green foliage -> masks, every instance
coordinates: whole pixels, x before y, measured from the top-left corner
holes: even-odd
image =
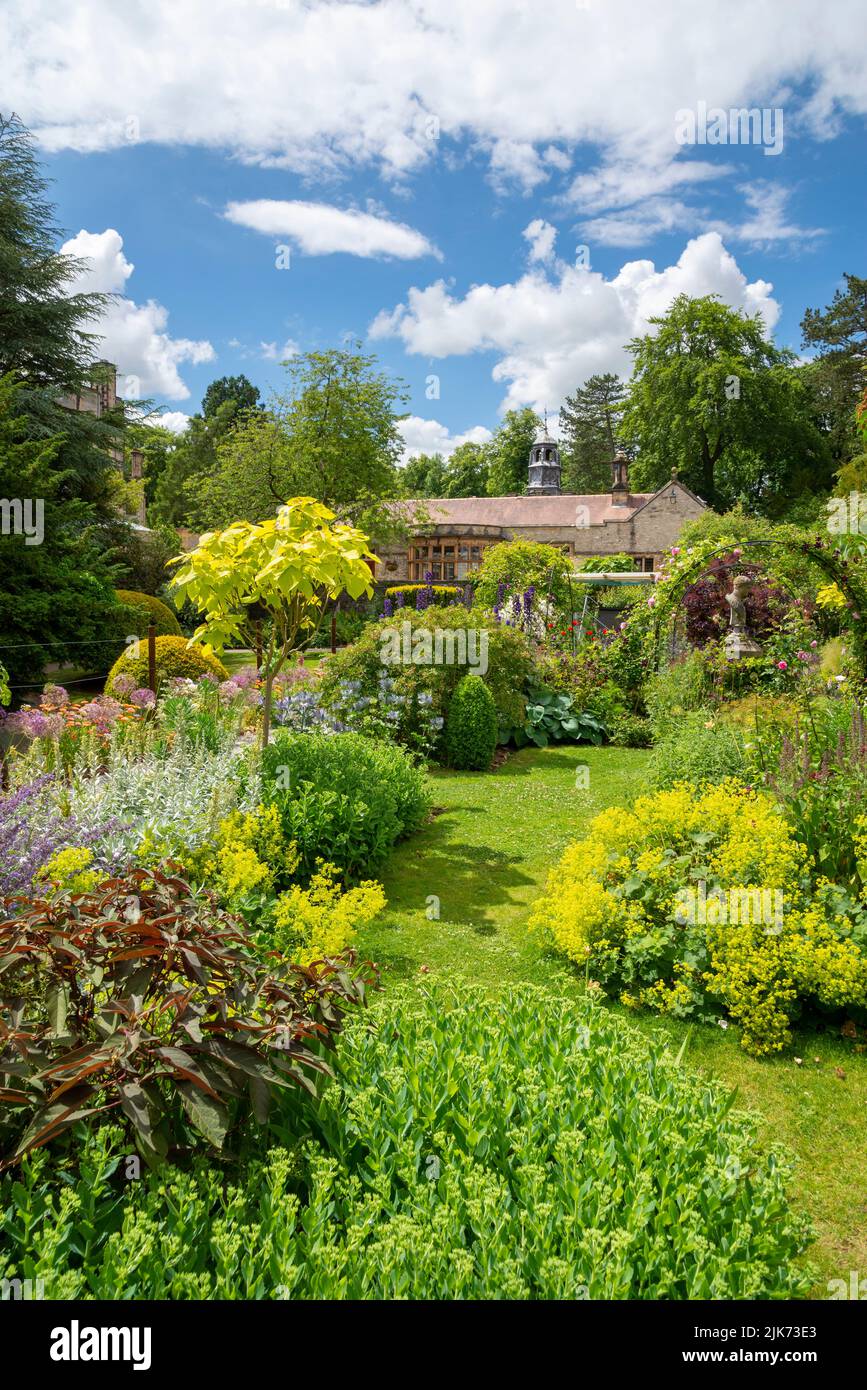
[[[205,639],[220,651],[233,642],[252,648],[256,645],[256,621],[265,618],[269,623],[263,655],[264,683],[262,747],[268,743],[274,681],[291,653],[307,643],[317,632],[328,604],[347,594],[354,599],[373,592],[369,562],[375,560],[365,535],[357,528],[335,522],[333,512],[310,497],[294,497],[281,506],[276,517],[256,524],[241,520],[221,532],[206,533],[193,551],[178,557],[172,588],[182,599],[191,601],[204,616],[194,636]]]
[[[347,882],[354,882],[379,869],[397,840],[419,828],[429,813],[430,801],[423,772],[401,748],[354,733],[328,734],[277,732],[272,743],[264,750],[262,764],[263,794],[267,803],[278,808],[284,842],[293,844],[297,859],[285,881],[310,882],[320,859],[336,866]],[[280,865],[273,865],[281,887]]]
[[[185,882],[154,869],[133,871],[85,891],[59,890],[45,901],[7,900],[7,912],[0,917],[0,1070],[2,1167],[18,1162],[23,1154],[54,1140],[78,1122],[123,1113],[141,1152],[151,1164],[203,1140],[220,1150],[229,1131],[253,1113],[264,1124],[274,1088],[301,1085],[313,1092],[312,1075],[327,1069],[320,1052],[308,1044],[313,1033],[326,1042],[339,1016],[339,1000],[361,997],[342,966],[329,967],[320,975],[294,967],[280,974],[257,963],[247,935],[208,898],[196,896]]]
[[[120,587],[134,592],[157,596],[166,589],[169,578],[167,565],[181,547],[180,537],[174,528],[154,521],[149,530],[144,532],[125,526],[121,535],[116,538],[107,531],[106,541],[111,543],[112,562],[118,565],[116,584]]]
[[[161,600],[149,594],[117,589],[115,595],[119,603],[133,611],[134,619],[129,635],[134,631],[139,638],[147,637],[148,627],[152,622],[155,626],[157,636],[182,636],[181,629],[174,614]]]
[[[8,705],[11,699],[11,694],[8,682],[8,672],[4,664],[0,661],[0,705]]]
[[[265,410],[247,411],[216,443],[216,465],[211,473],[198,473],[196,481],[198,520],[208,527],[225,528],[237,518],[270,517],[288,496],[310,496],[371,533],[375,523],[389,520],[384,500],[397,495],[399,488],[397,462],[404,444],[397,421],[404,398],[402,385],[376,369],[376,357],[345,348],[298,354],[284,364],[289,380],[287,391],[275,393]],[[377,525],[375,534],[385,534]]]
[[[682,781],[698,786],[706,782],[717,783],[728,777],[743,777],[746,766],[743,737],[737,729],[725,722],[718,720],[714,708],[704,707],[673,716],[663,732],[657,734],[648,770],[649,783],[656,788],[669,788]]]
[[[616,374],[593,375],[565,401],[560,411],[563,466],[563,491],[571,493],[599,493],[607,491],[612,484],[611,463],[617,450],[617,436],[622,418],[626,388]]]
[[[804,347],[819,352],[802,368],[817,400],[817,406],[837,464],[845,463],[858,449],[854,415],[864,388],[864,371],[867,364],[867,279],[846,273],[843,277],[846,288],[836,290],[831,303],[825,310],[807,309],[801,323]]]
[[[799,479],[808,486],[831,481],[831,455],[813,420],[813,403],[808,387],[794,365],[794,353],[778,349],[768,337],[760,315],[749,316],[720,302],[716,295],[692,298],[679,294],[665,315],[650,319],[651,331],[629,345],[635,360],[622,434],[639,452],[632,470],[635,487],[663,487],[674,464],[684,482],[714,508],[730,506],[741,496],[749,497],[751,505],[768,514],[799,490]]]
[[[487,771],[497,744],[498,726],[496,706],[490,690],[479,676],[467,674],[457,684],[449,706],[445,732],[446,750],[449,764],[456,769]]]
[[[177,636],[158,636],[155,640],[157,690],[169,679],[175,677],[196,680],[209,673],[222,681],[228,678],[228,671],[211,652],[198,645],[188,645],[187,639]],[[147,642],[141,641],[136,644],[131,644],[113,665],[106,680],[105,691],[109,694],[114,694],[114,681],[119,676],[131,676],[140,688],[147,686],[149,673]]]
[[[71,476],[58,465],[61,437],[32,439],[33,422],[23,411],[25,388],[9,376],[0,379],[0,497],[10,501],[30,499],[32,511],[21,513],[21,530],[12,513],[10,529],[0,528],[0,654],[7,667],[11,685],[41,684],[45,665],[52,661],[102,672],[121,648],[129,617],[114,599],[111,568],[102,552],[94,526],[95,508],[78,495]],[[43,508],[41,529],[37,508],[41,502]]]
[[[551,591],[563,607],[565,579],[571,572],[571,562],[559,548],[542,543],[518,540],[499,543],[486,549],[475,579],[475,604],[485,608],[492,608],[498,603],[500,584],[505,585],[507,594],[521,595],[530,586],[535,587],[539,599],[544,600]]]
[[[384,672],[395,681],[395,694],[407,697],[407,709],[417,708],[417,695],[430,695],[432,713],[445,721],[454,689],[468,667],[455,661],[436,664],[405,662],[383,665],[383,654],[388,635],[401,630],[403,622],[410,623],[410,654],[415,636],[421,631],[433,633],[438,629],[444,632],[466,632],[469,614],[462,606],[440,608],[432,606],[420,613],[411,609],[398,610],[392,618],[368,624],[358,642],[329,658],[323,669],[320,689],[323,704],[331,708],[341,702],[341,686],[346,682],[357,683],[359,696],[375,698]],[[523,725],[525,714],[524,689],[534,670],[533,656],[526,638],[518,629],[499,625],[494,618],[475,608],[471,611],[474,628],[487,633],[488,665],[482,677],[491,690],[501,723]],[[395,736],[403,742],[413,730],[396,721]]]
[[[631,713],[626,712],[616,715],[607,731],[609,741],[612,745],[631,748],[647,748],[651,746],[653,739],[652,725],[649,719]]]
[[[530,452],[541,423],[532,408],[508,410],[492,438],[485,447],[490,462],[487,486],[488,496],[522,495],[526,493]]]
[[[26,378],[31,387],[70,387],[85,383],[95,352],[98,336],[85,330],[86,324],[96,318],[109,301],[107,294],[71,292],[76,278],[84,271],[86,262],[55,250],[61,238],[53,217],[54,209],[46,198],[48,185],[34,158],[34,140],[15,115],[0,118],[0,246],[2,250],[2,274],[0,278],[0,320],[4,324],[0,351],[0,376],[13,372]]]
[[[752,1120],[731,1108],[733,1097],[713,1082],[693,1079],[664,1051],[590,1003],[553,1002],[547,992],[526,987],[493,1001],[478,991],[388,995],[367,1017],[349,1022],[340,1039],[337,1080],[324,1090],[318,1113],[319,1140],[304,1151],[273,1148],[228,1183],[199,1157],[186,1170],[126,1183],[120,1135],[106,1130],[88,1137],[75,1182],[36,1154],[26,1161],[13,1199],[10,1177],[0,1183],[0,1276],[30,1270],[56,1298],[481,1300],[500,1299],[785,1299],[805,1296],[809,1283],[797,1262],[810,1237],[806,1222],[788,1205],[789,1166],[780,1151],[760,1148]]]
[[[260,398],[260,390],[242,373],[234,376],[225,376],[210,383],[205,392],[202,402],[202,415],[207,419],[214,417],[222,406],[231,403],[236,413],[252,410],[258,406]]]
[[[550,741],[580,742],[585,740],[598,745],[602,742],[605,732],[605,726],[593,713],[576,710],[572,695],[551,690],[544,686],[534,685],[529,688],[524,727],[510,731],[512,740],[520,748],[530,741],[538,747],[546,747]],[[501,743],[510,740],[501,736]]]

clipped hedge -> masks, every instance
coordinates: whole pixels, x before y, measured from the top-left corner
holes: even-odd
[[[394,601],[398,595],[403,595],[406,602],[414,605],[416,593],[420,592],[431,593],[435,603],[447,604],[451,602],[462,600],[464,591],[461,586],[437,584],[409,583],[389,587],[384,592],[384,597]]]
[[[228,671],[216,657],[200,646],[188,646],[187,641],[183,636],[157,636],[155,643],[157,687],[170,678],[179,677],[195,680],[206,674],[212,674],[222,681],[228,679]],[[137,656],[131,656],[134,647],[128,648],[113,665],[106,680],[105,692],[114,695],[114,681],[120,675],[130,675],[142,688],[148,684],[148,656],[146,640],[138,644]]]
[[[148,594],[134,591],[116,590],[116,597],[119,603],[135,612],[135,620],[133,627],[136,635],[140,638],[146,638],[149,624],[153,621],[157,636],[182,636],[182,630],[174,613],[160,599]]]
[[[489,768],[498,739],[498,723],[496,707],[492,694],[481,678],[475,675],[466,675],[457,685],[449,708],[446,726],[446,746],[449,763],[454,769],[484,771]]]

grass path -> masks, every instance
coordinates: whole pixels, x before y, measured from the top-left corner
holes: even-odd
[[[542,949],[526,930],[527,912],[567,842],[580,836],[589,818],[609,805],[625,804],[640,791],[647,754],[633,750],[572,748],[522,750],[492,774],[434,773],[432,779],[438,813],[430,825],[395,850],[382,876],[389,907],[359,937],[360,952],[380,964],[384,980],[464,980],[492,988],[528,981],[568,994],[580,992],[584,982],[568,964]],[[743,1053],[734,1031],[699,1025],[691,1032],[685,1062],[739,1088],[739,1104],[759,1114],[764,1141],[783,1143],[798,1158],[793,1188],[798,1203],[811,1214],[818,1236],[810,1257],[817,1267],[816,1297],[825,1297],[828,1278],[848,1278],[850,1269],[867,1278],[867,1058],[836,1035],[806,1031],[796,1037],[796,1046],[778,1060],[758,1062]],[[632,1013],[612,1005],[634,1027],[680,1046],[688,1030],[680,1022]],[[589,768],[589,790],[575,784],[579,765]]]

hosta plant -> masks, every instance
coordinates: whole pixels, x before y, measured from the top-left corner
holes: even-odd
[[[571,695],[550,690],[546,687],[532,687],[527,702],[525,726],[511,731],[511,737],[519,748],[529,742],[539,747],[546,747],[550,741],[590,742],[600,745],[605,733],[605,726],[593,713],[576,711]]]
[[[157,870],[135,870],[80,894],[66,890],[26,903],[8,902],[0,927],[0,1167],[14,1164],[27,1152],[53,1140],[79,1120],[124,1117],[144,1157],[152,1163],[205,1140],[219,1150],[230,1130],[252,1113],[264,1123],[274,1089],[299,1086],[314,1091],[313,1075],[329,1070],[322,1054],[340,1020],[344,1004],[363,998],[364,981],[350,970],[348,961],[323,964],[319,970],[263,964],[237,920],[219,909],[207,895],[195,895],[184,880]]]

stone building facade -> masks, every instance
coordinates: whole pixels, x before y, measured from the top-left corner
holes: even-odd
[[[397,504],[407,518],[424,511],[424,520],[415,522],[409,540],[374,546],[380,559],[375,579],[390,582],[422,582],[429,572],[437,582],[458,582],[478,566],[487,548],[503,541],[519,539],[546,543],[560,548],[578,564],[584,558],[625,553],[634,557],[637,570],[656,570],[664,551],[677,541],[682,526],[707,511],[706,504],[672,474],[670,482],[654,493],[636,493],[629,491],[629,459],[620,451],[612,461],[611,491],[601,494],[565,494],[560,491],[561,467],[558,446],[544,428],[530,449],[527,495],[422,500]]]
[[[70,410],[87,412],[99,418],[117,408],[120,399],[117,394],[117,369],[115,364],[103,360],[93,364],[90,384],[81,392],[60,397],[60,404]],[[130,464],[130,479],[140,481],[143,477],[144,454],[138,449],[131,449],[129,454]],[[140,501],[134,523],[141,527],[146,526],[144,493],[142,488]],[[124,459],[122,452],[112,447],[109,452],[116,467],[123,472]]]

